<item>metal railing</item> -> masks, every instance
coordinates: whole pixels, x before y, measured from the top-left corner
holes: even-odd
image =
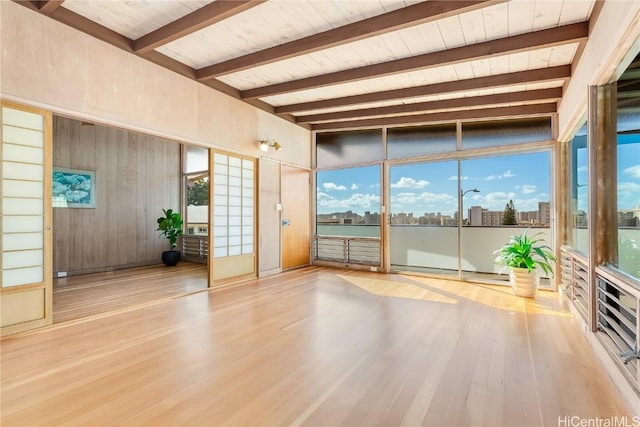
[[[336,262],[343,264],[357,264],[379,266],[381,262],[381,242],[379,238],[361,237],[327,236],[316,236],[314,240],[314,260]]]
[[[629,285],[606,268],[596,267],[596,286],[597,300],[596,323],[600,338],[622,372],[630,382],[636,391],[640,391],[640,380],[638,373],[640,354],[640,344],[638,334],[640,330],[640,306],[639,302],[640,296],[640,291]]]
[[[563,248],[560,262],[561,266],[561,277],[562,287],[572,300],[576,309],[587,323],[589,318],[589,309],[590,291],[587,262],[582,256],[567,249]]]
[[[206,262],[208,255],[208,236],[204,235],[184,235],[182,238],[182,254],[185,259],[198,262]]]

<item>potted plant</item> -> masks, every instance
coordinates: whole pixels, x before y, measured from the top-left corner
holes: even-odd
[[[183,228],[182,230],[183,221],[179,213],[175,212],[171,209],[167,210],[163,209],[164,216],[158,218],[157,221],[158,226],[157,231],[161,231],[160,236],[169,240],[170,250],[162,252],[162,261],[167,266],[173,266],[177,264],[180,259],[180,252],[174,249],[177,245],[177,238],[183,235]]]
[[[552,264],[556,259],[550,247],[544,243],[544,239],[538,237],[541,233],[536,234],[532,237],[527,236],[526,231],[519,235],[511,236],[509,242],[501,248],[494,252],[494,263],[502,265],[510,270],[510,283],[515,294],[519,296],[528,297],[534,297],[539,283],[539,276],[537,268],[538,266],[547,274],[553,276],[553,271]]]

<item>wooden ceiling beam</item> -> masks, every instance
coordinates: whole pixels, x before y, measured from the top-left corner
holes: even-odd
[[[336,122],[323,123],[311,125],[311,129],[315,131],[376,127],[391,125],[404,125],[428,123],[448,121],[511,117],[516,116],[547,115],[556,113],[557,109],[557,102],[550,103],[518,106],[501,107],[458,111],[399,116]]]
[[[65,8],[57,8],[49,17],[114,46],[134,54],[132,40],[101,25]],[[194,80],[196,70],[155,50],[136,55],[142,58],[177,73]],[[205,85],[226,94],[240,101],[240,91],[218,80],[214,80],[201,83]],[[275,115],[274,107],[260,100],[256,99],[244,101],[248,104]],[[12,0],[16,3],[36,12],[40,12],[38,0]],[[294,116],[282,112],[278,116],[295,124]],[[300,124],[302,128],[310,129],[310,125]]]
[[[430,0],[393,11],[289,42],[205,67],[197,71],[199,80],[205,80],[259,66],[353,42],[418,25],[500,3],[506,0]]]
[[[571,65],[562,66],[524,71],[484,77],[447,82],[401,89],[397,89],[329,99],[274,107],[276,114],[292,113],[315,110],[341,107],[353,105],[407,98],[490,88],[495,87],[542,82],[566,79],[571,77]]]
[[[213,2],[194,11],[185,16],[143,36],[134,41],[133,48],[134,52],[139,54],[148,52],[158,47],[214,24],[254,7],[265,2],[266,0],[219,0]]]
[[[39,9],[42,13],[47,14],[47,15],[52,13],[62,4],[64,0],[41,0],[39,3]]]
[[[512,103],[532,101],[546,101],[557,100],[562,97],[562,87],[554,88],[487,95],[406,104],[335,112],[321,114],[298,116],[296,118],[296,123],[316,123],[326,121],[330,121],[388,115],[409,114],[436,110],[449,109],[456,109]]]
[[[247,90],[240,92],[243,99],[264,97],[367,79],[440,66],[487,58],[498,55],[511,54],[528,50],[540,49],[572,43],[577,43],[586,39],[588,35],[588,22],[577,23],[489,41],[401,59],[325,74]]]

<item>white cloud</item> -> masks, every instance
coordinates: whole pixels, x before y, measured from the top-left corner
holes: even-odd
[[[584,166],[580,166],[582,167],[577,168],[577,172],[586,172],[588,169],[586,165]]]
[[[425,187],[430,184],[428,181],[422,180],[417,181],[412,178],[406,177],[401,177],[399,181],[391,184],[391,188],[409,188],[420,189]]]
[[[355,190],[359,189],[359,186],[357,184],[353,183],[350,188],[351,190]]]
[[[377,210],[380,204],[380,198],[378,195],[370,194],[364,194],[356,193],[345,199],[339,199],[332,196],[326,195],[326,197],[318,197],[317,203],[319,207],[326,209],[324,210],[343,209],[348,209],[357,210],[373,208]]]
[[[458,176],[456,175],[449,177],[448,180],[455,181],[459,180],[458,179]],[[461,175],[460,180],[465,181],[463,180],[467,180],[470,178],[467,176],[462,176]]]
[[[510,171],[512,170],[508,170],[503,173],[504,174],[494,175],[489,175],[483,179],[489,181],[496,180],[505,178],[509,178],[517,176]]]
[[[638,165],[632,166],[628,168],[624,169],[624,173],[625,173],[631,176],[631,177],[640,179],[640,164]]]
[[[436,193],[424,192],[420,193],[408,192],[404,192],[391,196],[391,202],[395,213],[406,208],[419,217],[425,212],[434,212],[453,213],[457,208],[457,199],[452,195],[444,193]]]
[[[380,184],[378,183],[374,184],[373,184],[368,187],[370,188],[379,188],[380,186]]]
[[[640,184],[633,182],[620,182],[617,187],[618,193],[618,209],[631,209],[640,206]]]
[[[526,184],[518,187],[521,187],[519,188],[523,194],[528,194],[535,193],[537,189],[536,185],[530,185]]]
[[[336,190],[339,191],[343,191],[348,189],[346,187],[342,185],[338,185],[332,182],[325,182],[327,183],[323,183],[322,186],[325,190],[330,191]]]

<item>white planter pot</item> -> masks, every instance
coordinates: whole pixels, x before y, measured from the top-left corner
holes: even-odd
[[[537,288],[539,284],[539,276],[537,270],[532,270],[530,274],[526,268],[511,268],[510,273],[510,283],[515,294],[515,295],[525,297],[535,297]]]

